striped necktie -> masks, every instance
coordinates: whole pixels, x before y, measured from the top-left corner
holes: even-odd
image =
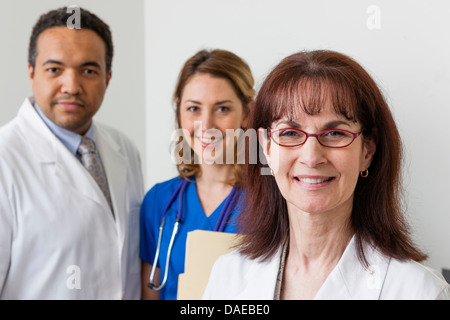
[[[96,151],[96,147],[94,141],[83,136],[80,145],[77,152],[81,157],[81,162],[85,168],[86,168],[97,183],[104,195],[112,211],[113,209],[112,202],[107,179],[106,175],[103,169],[99,155]]]

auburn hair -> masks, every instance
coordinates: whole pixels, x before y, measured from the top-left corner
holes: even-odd
[[[319,114],[327,101],[331,101],[336,112],[361,124],[363,139],[373,139],[376,145],[376,151],[370,166],[370,175],[366,178],[360,177],[355,188],[351,221],[358,252],[358,256],[362,263],[367,266],[362,243],[369,243],[386,255],[400,260],[411,259],[419,262],[427,258],[413,243],[404,214],[401,178],[402,144],[398,130],[390,110],[382,93],[373,79],[355,60],[341,53],[325,50],[318,51],[300,52],[287,57],[278,64],[263,82],[248,120],[248,129],[269,128],[273,122],[285,117],[293,117],[301,111],[311,115]],[[243,212],[239,218],[239,232],[243,234],[241,252],[253,259],[259,258],[265,260],[273,256],[287,239],[289,232],[289,222],[286,202],[279,190],[274,177],[261,174],[267,162],[260,159],[255,165],[246,161],[243,173],[243,182],[246,192],[246,204]]]

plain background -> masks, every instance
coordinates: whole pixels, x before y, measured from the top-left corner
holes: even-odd
[[[26,65],[28,41],[32,26],[40,14],[63,5],[77,4],[96,13],[110,25],[113,32],[116,52],[113,63],[113,77],[97,119],[120,129],[135,141],[142,154],[146,188],[177,175],[170,156],[170,138],[175,126],[172,97],[178,74],[185,60],[201,49],[223,48],[232,51],[246,60],[252,69],[258,89],[264,78],[282,58],[297,51],[317,49],[332,49],[350,55],[363,65],[379,84],[387,99],[398,125],[405,146],[404,179],[408,217],[415,239],[419,246],[430,255],[426,264],[438,270],[450,267],[450,195],[448,162],[450,158],[448,125],[450,94],[450,3],[446,0],[372,0],[317,0],[134,0],[130,1],[114,0],[69,1],[49,0],[2,0],[0,7],[0,96],[2,100],[0,126],[13,118],[25,97],[31,95]]]

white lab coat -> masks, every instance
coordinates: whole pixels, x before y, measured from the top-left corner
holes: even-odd
[[[140,262],[138,257],[139,239],[139,210],[143,195],[143,185],[140,158],[137,150],[128,139],[114,129],[94,123],[97,145],[106,172],[113,203],[115,219],[98,185],[83,166],[45,125],[27,98],[15,119],[0,129],[0,299],[140,299]]]
[[[352,239],[343,254],[338,264],[329,275],[316,295],[314,299],[337,299],[341,300],[356,299],[378,299],[382,300],[405,299],[450,299],[450,287],[440,274],[418,263],[412,261],[402,262],[387,257],[366,245],[364,253],[370,265],[366,270],[358,259],[354,240]],[[203,299],[223,300],[273,300],[276,282],[280,261],[281,251],[266,263],[244,257],[237,250],[218,258],[213,267],[208,284],[203,295]]]

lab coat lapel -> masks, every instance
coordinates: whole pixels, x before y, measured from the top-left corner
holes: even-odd
[[[39,116],[34,108],[30,99],[26,99],[19,111],[18,118],[20,129],[29,142],[29,146],[35,155],[37,161],[47,165],[60,180],[71,188],[73,192],[78,192],[107,208],[108,206],[107,202],[93,178],[87,172],[80,162],[62,143],[50,130]]]
[[[29,147],[33,150],[36,160],[42,163],[56,163],[56,158],[57,138],[48,128],[34,109],[29,99],[27,97],[19,110],[17,119],[20,130],[29,143]]]
[[[262,262],[252,263],[245,274],[243,286],[243,290],[237,298],[242,297],[246,298],[251,297],[256,300],[273,300],[277,278],[280,263],[281,249],[272,259],[266,262]]]
[[[118,214],[121,212],[128,212],[127,203],[127,192],[126,187],[127,183],[127,161],[120,151],[120,147],[109,134],[99,125],[94,124],[98,149],[107,178],[114,210],[115,214],[116,226],[118,230],[120,242],[123,246],[126,232],[127,221],[128,215]]]
[[[385,256],[367,244],[364,245],[364,253],[369,265],[366,269],[358,259],[354,236],[347,247],[338,264],[330,274],[314,298],[318,300],[325,299],[347,300],[351,299],[372,300],[379,299],[382,287],[387,271],[389,265],[390,259]]]

